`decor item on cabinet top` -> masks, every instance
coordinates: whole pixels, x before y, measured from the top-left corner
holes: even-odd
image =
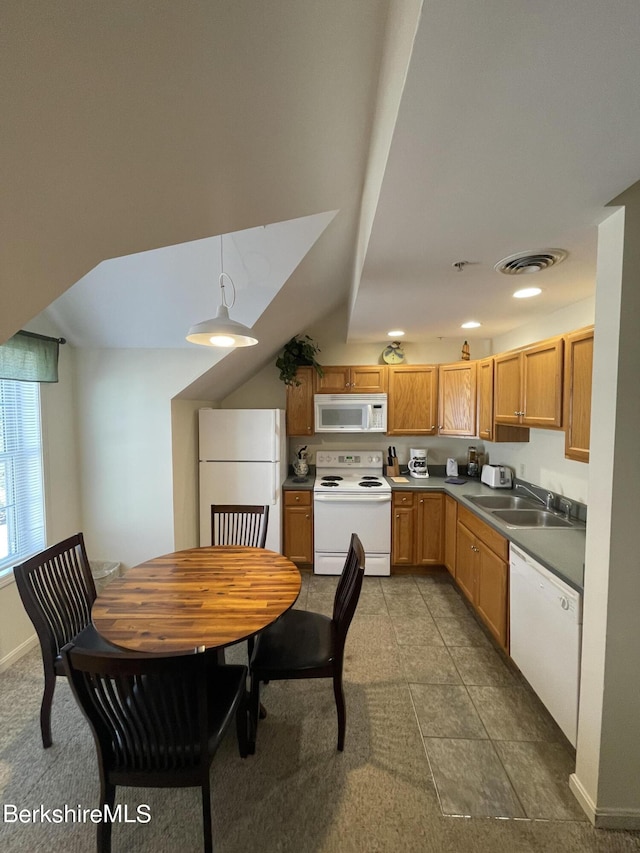
[[[274,363],[280,372],[279,378],[287,385],[301,385],[300,381],[296,377],[298,366],[313,366],[320,376],[324,376],[322,367],[316,360],[316,354],[320,351],[319,347],[308,334],[301,337],[293,337],[284,347],[282,352]]]
[[[461,360],[470,360],[470,350],[468,342],[465,340],[462,347],[461,354]]]
[[[381,355],[384,362],[388,364],[401,364],[405,362],[405,354],[400,342],[395,341],[386,346]]]

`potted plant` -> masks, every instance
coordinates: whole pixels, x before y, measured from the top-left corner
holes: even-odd
[[[320,376],[324,374],[321,365],[317,362],[315,356],[321,350],[308,334],[302,337],[293,337],[284,347],[282,352],[276,361],[276,366],[280,372],[279,378],[287,385],[301,385],[300,381],[296,377],[298,366],[313,366]]]

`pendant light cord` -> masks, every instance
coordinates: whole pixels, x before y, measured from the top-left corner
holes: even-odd
[[[228,274],[224,272],[223,253],[223,238],[221,234],[220,239],[220,248],[221,270],[219,277],[219,283],[222,295],[222,304],[229,309],[234,306],[236,299],[236,291],[234,283],[232,279]],[[233,291],[233,298],[231,304],[227,304],[226,300],[224,280],[225,276],[227,278]]]

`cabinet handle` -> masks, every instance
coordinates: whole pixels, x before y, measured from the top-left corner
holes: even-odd
[[[346,388],[350,387],[350,383],[346,382],[348,383],[345,383],[345,387],[348,387]]]
[[[434,426],[433,424],[431,427],[431,430],[435,430],[436,428],[435,424]]]
[[[400,518],[399,514],[396,514],[396,519],[399,519]]]
[[[419,503],[423,504],[421,503],[424,503],[424,499],[420,499],[419,502]]]
[[[310,518],[310,515],[308,514],[306,514],[305,518],[308,519]]]
[[[299,502],[300,499],[299,496],[296,496],[295,499],[296,502]]]

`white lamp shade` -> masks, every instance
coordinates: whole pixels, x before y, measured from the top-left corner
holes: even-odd
[[[192,326],[189,330],[186,340],[195,344],[223,348],[231,348],[257,345],[258,341],[253,335],[252,330],[246,326],[230,319],[227,306],[220,304],[216,317]]]

